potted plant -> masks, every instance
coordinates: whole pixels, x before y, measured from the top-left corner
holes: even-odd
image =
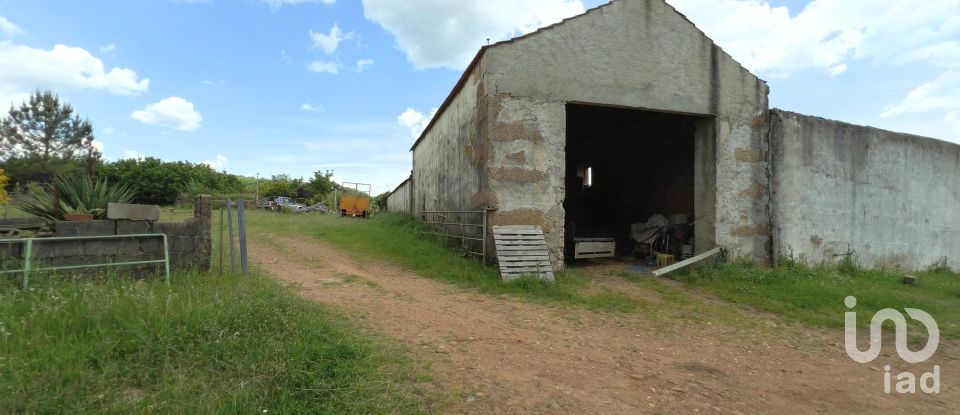
[[[88,213],[73,211],[75,212],[65,213],[62,218],[66,221],[89,221],[94,219],[94,215],[92,213]]]

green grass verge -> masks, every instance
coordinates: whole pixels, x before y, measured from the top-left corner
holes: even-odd
[[[176,275],[170,287],[155,279],[137,282],[124,278],[109,278],[93,281],[37,279],[30,291],[22,291],[7,283],[0,286],[0,413],[416,413],[422,409],[413,387],[425,379],[403,352],[360,329],[339,313],[297,297],[271,278],[226,276]]]
[[[708,303],[690,293],[689,288],[712,293],[725,300],[781,315],[787,319],[818,327],[838,328],[843,326],[844,298],[850,294],[858,298],[857,312],[861,328],[865,327],[874,313],[883,308],[918,308],[928,312],[937,320],[944,337],[960,338],[960,275],[944,269],[919,273],[920,285],[915,287],[902,284],[903,273],[892,270],[865,270],[850,262],[840,266],[809,266],[791,260],[776,268],[737,264],[696,268],[671,274],[671,278],[685,283],[685,287],[673,287],[653,278],[639,276],[627,271],[617,274],[657,293],[662,301],[650,302],[593,283],[583,270],[569,269],[558,274],[556,285],[529,278],[505,284],[501,282],[497,268],[487,266],[444,247],[435,240],[418,236],[420,225],[403,215],[381,214],[369,220],[350,219],[324,215],[266,213],[250,212],[248,224],[252,234],[269,234],[277,238],[292,234],[313,236],[357,254],[383,258],[421,275],[496,295],[511,294],[540,301],[548,301],[585,306],[593,309],[640,312],[667,320],[678,318],[695,321],[708,321],[717,317],[725,321],[737,321],[744,316],[736,307]]]
[[[793,261],[784,261],[783,265],[773,268],[736,264],[698,268],[671,276],[692,286],[713,293],[726,300],[751,305],[810,325],[831,328],[842,328],[844,323],[844,312],[851,311],[844,304],[844,299],[851,295],[857,298],[856,310],[859,328],[865,328],[876,311],[885,308],[897,309],[916,308],[930,313],[937,322],[942,336],[952,338],[960,338],[960,275],[943,268],[912,274],[919,277],[920,285],[910,286],[902,283],[905,272],[887,269],[868,270],[859,267],[851,260],[837,266],[813,266]]]
[[[539,301],[549,301],[584,306],[592,309],[631,312],[639,309],[642,303],[628,295],[592,285],[582,272],[573,269],[556,274],[556,283],[545,282],[534,278],[524,278],[508,283],[502,282],[497,268],[485,265],[460,253],[444,247],[439,241],[417,235],[422,226],[408,216],[384,213],[367,220],[316,214],[282,214],[249,210],[248,228],[252,238],[259,234],[268,234],[281,238],[285,235],[298,234],[312,236],[354,253],[382,258],[420,275],[495,295],[512,294]]]

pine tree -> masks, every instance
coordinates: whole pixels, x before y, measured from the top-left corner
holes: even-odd
[[[70,104],[61,103],[58,96],[52,92],[38,90],[18,108],[12,106],[7,117],[0,121],[0,157],[5,159],[14,158],[35,160],[39,165],[39,171],[49,178],[54,174],[51,168],[51,162],[69,160],[84,160],[88,166],[99,160],[101,155],[92,145],[94,138],[92,125],[87,121],[74,114],[74,110]]]

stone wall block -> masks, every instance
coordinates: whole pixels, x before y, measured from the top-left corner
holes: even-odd
[[[115,222],[110,220],[94,220],[92,221],[57,221],[55,224],[56,236],[60,237],[83,236],[94,236],[115,235]]]
[[[151,233],[152,224],[148,221],[134,220],[118,220],[116,223],[116,235],[142,234]]]
[[[193,252],[197,251],[197,238],[188,236],[177,236],[172,238],[171,251],[176,253]]]
[[[155,205],[124,204],[120,203],[109,203],[107,210],[107,218],[117,220],[140,220],[155,221],[159,220],[160,212],[159,206]]]
[[[33,252],[33,257],[42,259],[47,258],[60,257],[83,256],[82,243],[79,241],[70,240],[64,241],[44,241],[39,239],[34,241]]]

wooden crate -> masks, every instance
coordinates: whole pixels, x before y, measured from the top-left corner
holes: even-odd
[[[574,259],[613,257],[615,256],[615,240],[612,238],[576,238],[574,242]]]

